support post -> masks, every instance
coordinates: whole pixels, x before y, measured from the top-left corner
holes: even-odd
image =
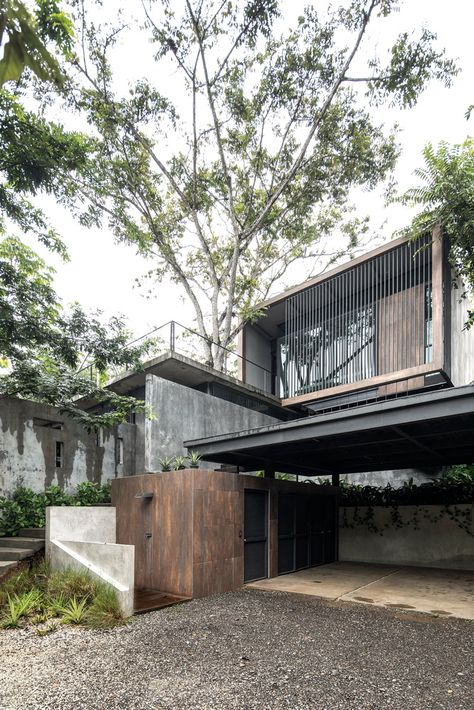
[[[340,484],[340,474],[338,473],[333,473],[332,476],[332,486],[337,486],[337,488]]]
[[[275,479],[275,468],[274,466],[270,464],[266,464],[264,468],[264,477],[270,479]]]

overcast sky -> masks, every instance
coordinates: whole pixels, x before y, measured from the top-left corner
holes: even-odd
[[[133,332],[138,336],[171,319],[192,326],[193,312],[181,299],[179,291],[167,284],[155,287],[153,299],[144,298],[142,289],[135,288],[135,279],[148,271],[149,265],[136,255],[134,248],[115,244],[112,236],[105,230],[87,230],[77,225],[73,218],[49,199],[42,201],[47,213],[68,244],[71,259],[67,265],[55,263],[57,270],[55,286],[65,302],[78,301],[88,308],[101,308],[107,315],[124,314]],[[472,32],[474,16],[474,4],[469,0],[406,0],[403,9],[391,24],[392,31],[396,24],[399,30],[417,28],[425,25],[438,34],[438,43],[447,49],[448,57],[457,58],[462,71],[448,90],[435,82],[429,86],[415,108],[407,111],[391,110],[385,112],[384,119],[388,125],[398,122],[401,129],[399,139],[402,145],[402,153],[396,172],[396,177],[401,191],[414,184],[413,169],[422,166],[421,151],[427,142],[437,143],[442,140],[452,143],[462,142],[472,131],[473,121],[467,122],[464,116],[468,106],[474,102],[474,87],[473,76],[474,58]],[[361,214],[370,213],[373,219],[373,225],[376,229],[387,219],[385,226],[379,229],[379,237],[389,241],[394,231],[409,222],[409,215],[404,208],[392,206],[386,210],[381,194],[357,196]],[[304,3],[299,0],[291,0],[291,13],[295,15]],[[123,57],[122,73],[126,78],[130,55],[128,51]],[[104,0],[105,9],[116,4],[108,0]],[[283,280],[278,291],[292,284]],[[140,62],[140,54],[133,53],[134,61]],[[51,263],[51,254],[45,254],[45,258]],[[307,275],[302,270],[301,281]]]

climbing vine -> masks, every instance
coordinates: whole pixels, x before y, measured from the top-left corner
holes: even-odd
[[[469,535],[474,537],[473,505],[462,507],[458,505],[432,506],[404,506],[401,510],[399,505],[394,504],[390,506],[384,506],[389,512],[389,519],[384,522],[376,521],[376,510],[380,510],[382,506],[358,506],[341,508],[342,512],[340,528],[354,529],[358,527],[365,527],[374,534],[383,535],[387,529],[398,529],[411,527],[415,530],[421,530],[421,520],[434,524],[439,522],[444,518],[448,518]]]

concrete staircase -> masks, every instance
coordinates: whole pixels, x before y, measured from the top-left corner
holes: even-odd
[[[19,561],[32,556],[44,548],[45,542],[45,532],[44,528],[20,529],[18,537],[0,537],[0,578],[13,567],[17,565]]]

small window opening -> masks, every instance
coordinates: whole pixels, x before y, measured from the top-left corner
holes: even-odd
[[[55,467],[58,468],[62,468],[64,464],[64,443],[60,441],[56,441],[55,448]]]
[[[118,464],[122,464],[123,462],[123,438],[118,437],[116,441],[116,463]]]
[[[50,420],[39,418],[33,418],[33,425],[37,427],[47,428],[51,429],[60,430],[64,430],[64,424],[58,421]]]

